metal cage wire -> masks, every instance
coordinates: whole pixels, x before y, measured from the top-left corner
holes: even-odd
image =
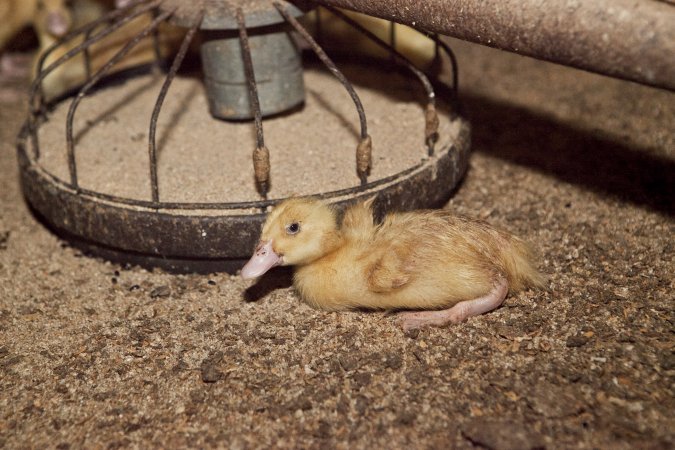
[[[277,114],[264,111],[250,44],[260,18],[238,9],[225,19],[201,8],[184,13],[187,4],[171,0],[136,0],[70,32],[41,55],[38,62],[38,73],[31,87],[29,113],[17,143],[21,180],[27,201],[54,231],[85,250],[109,259],[178,271],[235,270],[255,245],[257,231],[264,221],[266,210],[285,198],[270,198],[270,154],[276,150],[265,139],[264,126],[266,114]],[[395,25],[391,22],[388,37],[380,38],[338,10],[323,7],[321,1],[305,2],[304,6],[314,10],[313,33],[295,18],[306,10],[285,0],[269,0],[269,11],[283,28],[283,33],[305,42],[304,51],[314,54],[347,92],[356,111],[355,183],[343,188],[309,194],[342,208],[351,203],[377,195],[375,209],[378,216],[391,209],[407,209],[434,206],[447,199],[468,166],[470,131],[468,123],[458,112],[458,76],[456,59],[450,48],[435,35],[427,35],[435,44],[435,58],[430,68],[448,68],[451,84],[435,82],[397,49]],[[251,150],[252,173],[258,199],[236,201],[168,201],[163,199],[158,168],[157,127],[167,96],[197,34],[202,32],[202,52],[205,40],[221,36],[219,24],[227,21],[227,39],[239,48],[238,67],[246,75],[237,95],[249,98],[250,115],[240,125],[253,127],[255,139]],[[74,126],[79,107],[111,76],[114,66],[143,41],[152,44],[155,71],[161,69],[164,77],[149,115],[147,132],[148,194],[137,198],[126,197],[113,190],[106,192],[81,184],[78,174],[78,140],[75,136]],[[367,115],[358,93],[340,70],[341,60],[336,63],[325,50],[324,13],[328,13],[388,53],[390,61],[407,81],[421,87],[419,128],[420,160],[375,178],[370,173],[374,143],[369,133]],[[40,127],[46,124],[57,106],[65,111],[65,172],[60,177],[40,163]],[[86,80],[68,93],[47,98],[43,89],[44,79],[60,67],[81,54]],[[141,17],[145,20],[108,60],[94,64],[92,46]],[[185,30],[174,46],[173,60],[164,60],[158,29],[165,21]],[[439,135],[438,99],[450,100],[443,116],[456,125],[450,135]],[[223,3],[227,0],[204,0],[201,5]],[[214,119],[227,119],[211,109]],[[49,156],[63,150],[49,147]],[[419,125],[410,124],[412,133]],[[261,22],[269,23],[269,15]]]
[[[76,145],[73,135],[73,121],[79,104],[96,85],[109,73],[111,69],[145,38],[152,35],[157,62],[161,60],[157,30],[160,24],[170,19],[175,10],[161,12],[159,8],[165,0],[136,0],[125,7],[108,13],[95,21],[73,30],[42,54],[38,62],[38,75],[32,85],[30,93],[30,115],[29,126],[32,139],[35,160],[40,156],[37,128],[47,114],[42,84],[46,76],[79,53],[83,54],[87,80],[74,97],[69,108],[66,124],[67,154],[69,177],[68,187],[79,193],[97,198],[156,209],[238,209],[252,207],[265,208],[274,202],[267,199],[270,166],[268,149],[265,145],[262,117],[243,11],[238,7],[236,16],[245,70],[254,117],[257,145],[253,152],[254,175],[262,200],[250,202],[219,203],[195,202],[161,202],[160,197],[157,167],[156,126],[163,102],[192,42],[204,19],[205,11],[201,10],[187,31],[168,71],[165,80],[157,97],[149,123],[148,152],[150,172],[151,200],[147,201],[120,197],[93,191],[79,186],[76,159]],[[357,171],[363,187],[368,185],[368,175],[371,163],[372,141],[367,128],[367,117],[361,101],[352,85],[318,43],[312,36],[286,8],[282,3],[274,0],[273,5],[283,19],[292,26],[329,70],[341,83],[352,98],[359,117],[360,137],[356,152]],[[428,100],[424,118],[424,137],[429,155],[433,155],[438,129],[434,87],[425,74],[396,49],[394,23],[391,24],[390,43],[386,42],[339,10],[329,6],[327,10],[379,46],[390,52],[393,60],[410,71],[418,80],[425,90]],[[135,19],[149,12],[153,13],[154,19],[133,37],[96,72],[92,74],[90,47]],[[456,59],[450,47],[434,36],[437,59],[441,50],[449,57],[452,73],[452,89],[455,94],[458,88]],[[77,45],[46,67],[44,62],[55,50],[80,36],[84,37],[83,42]],[[321,34],[320,16],[317,11],[317,28]],[[350,193],[355,188],[346,188],[341,193]],[[388,181],[389,177],[378,181],[378,184]],[[103,25],[108,26],[94,32]]]

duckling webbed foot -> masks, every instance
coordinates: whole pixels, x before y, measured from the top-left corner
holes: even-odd
[[[500,306],[503,302],[508,292],[508,283],[505,278],[500,278],[493,290],[486,295],[475,299],[459,302],[449,309],[432,311],[405,312],[399,313],[399,320],[404,331],[416,329],[428,326],[442,326],[452,323],[459,323],[468,318],[488,312]]]

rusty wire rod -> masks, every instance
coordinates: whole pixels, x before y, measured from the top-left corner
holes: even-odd
[[[41,56],[38,62],[38,73],[31,86],[30,97],[31,113],[34,115],[41,111],[41,108],[35,108],[35,98],[42,86],[42,81],[54,70],[61,65],[75,56],[84,49],[99,41],[122,27],[132,20],[161,4],[164,0],[157,0],[147,5],[127,16],[122,15],[138,4],[147,3],[147,0],[141,0],[137,3],[135,3],[123,9],[113,11],[92,22],[69,33],[63,39],[49,47]],[[57,48],[78,35],[94,29],[100,25],[111,21],[120,16],[123,16],[121,20],[112,24],[71,49],[45,68],[43,68],[45,59]],[[42,104],[43,98],[42,93],[40,96],[40,104]]]
[[[436,96],[433,86],[426,75],[412,63],[412,61],[397,50],[395,46],[395,41],[396,37],[393,26],[393,21],[390,31],[390,40],[394,42],[394,45],[389,44],[359,23],[338,9],[329,6],[325,6],[331,13],[365,36],[368,39],[382,48],[389,52],[392,58],[397,61],[411,71],[418,79],[422,85],[427,95],[427,103],[425,111],[425,142],[430,157],[434,152],[434,146],[438,136],[439,119],[436,110]]]
[[[434,39],[436,46],[436,57],[439,57],[439,49],[441,49],[445,52],[449,59],[451,64],[452,84],[452,90],[456,98],[458,97],[459,87],[459,83],[458,64],[456,56],[450,46],[445,42],[441,39],[439,35],[435,33],[434,35]]]
[[[270,160],[269,151],[265,145],[261,109],[257,85],[246,26],[244,14],[241,8],[237,8],[236,17],[238,27],[242,58],[249,91],[249,100],[252,111],[253,110],[256,133],[256,147],[253,152],[252,156],[254,167],[255,180],[261,196],[266,199],[269,188],[270,174]]]
[[[104,76],[124,57],[156,28],[173,14],[174,10],[162,13],[158,16],[147,26],[142,31],[136,35],[128,42],[102,67],[91,78],[80,90],[71,103],[68,113],[66,123],[67,156],[71,185],[74,189],[79,190],[77,172],[74,147],[73,128],[73,121],[75,113],[81,101],[91,88],[97,84],[103,76]]]
[[[360,141],[357,147],[356,157],[357,167],[357,173],[360,179],[362,186],[366,184],[372,161],[372,140],[367,131],[367,121],[364,109],[361,101],[354,88],[325,52],[317,43],[308,32],[279,2],[275,1],[273,4],[282,16],[303,38],[310,46],[317,56],[331,72],[343,85],[348,92],[352,99],[358,112],[360,124]]]
[[[85,71],[86,76],[86,80],[90,79],[92,72],[92,65],[90,47],[86,47],[83,51]],[[90,40],[93,29],[85,31],[84,37],[84,41]],[[43,96],[40,97],[43,98]]]
[[[157,166],[156,135],[156,130],[158,118],[164,101],[170,87],[179,69],[182,64],[197,31],[201,25],[205,14],[203,9],[198,18],[188,31],[184,37],[178,52],[174,59],[161,88],[154,106],[150,122],[148,144],[150,174],[151,186],[151,194],[153,203],[159,203],[158,173]]]

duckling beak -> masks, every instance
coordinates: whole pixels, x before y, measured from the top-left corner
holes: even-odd
[[[241,275],[243,279],[249,279],[256,278],[262,275],[272,268],[282,263],[282,257],[277,254],[273,249],[272,240],[261,242],[256,249],[254,254],[241,270]]]

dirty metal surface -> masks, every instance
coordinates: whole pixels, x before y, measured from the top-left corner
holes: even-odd
[[[517,53],[602,74],[675,91],[675,6],[671,3],[648,0],[599,0],[591,1],[569,0],[429,0],[422,2],[411,0],[319,0],[318,3],[344,8],[402,23],[424,30],[450,36]]]

